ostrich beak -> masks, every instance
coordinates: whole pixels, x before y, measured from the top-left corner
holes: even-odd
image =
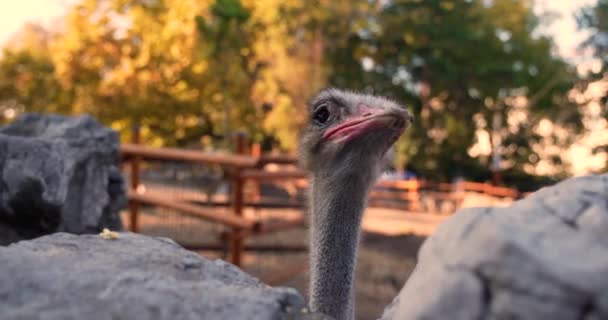
[[[387,110],[376,108],[370,108],[364,105],[360,105],[356,114],[346,119],[341,123],[327,130],[323,135],[324,140],[338,140],[341,142],[347,142],[365,134],[380,129],[390,129],[393,133],[392,138],[394,143],[413,120],[412,115],[407,111],[403,109],[395,109]]]

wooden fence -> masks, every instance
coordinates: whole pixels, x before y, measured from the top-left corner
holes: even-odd
[[[237,141],[237,154],[211,153],[170,148],[154,148],[136,144],[122,144],[121,149],[121,157],[123,164],[127,166],[130,173],[130,188],[128,192],[130,231],[139,232],[139,220],[140,206],[144,204],[171,209],[185,215],[220,224],[230,228],[232,232],[224,233],[220,236],[224,244],[203,244],[190,248],[195,249],[219,249],[228,247],[231,262],[236,265],[241,265],[245,238],[258,235],[262,235],[287,229],[302,226],[305,222],[303,217],[293,220],[269,223],[243,217],[243,210],[245,203],[244,185],[249,181],[253,182],[306,177],[302,171],[283,173],[266,172],[260,168],[267,163],[283,162],[282,157],[254,157],[243,154],[245,148],[243,136],[238,136]],[[166,161],[190,163],[205,165],[219,165],[227,172],[231,183],[231,193],[228,201],[222,205],[231,206],[231,212],[216,212],[208,208],[195,204],[186,196],[177,199],[165,196],[160,192],[147,192],[141,183],[140,175],[141,165],[145,161]],[[290,251],[307,249],[302,247],[261,246],[259,247],[249,247],[250,250],[283,250]],[[136,137],[133,142],[139,142]]]
[[[214,153],[168,148],[153,148],[137,144],[139,140],[137,134],[133,139],[134,144],[122,144],[121,149],[122,162],[130,172],[129,209],[130,229],[134,232],[139,232],[139,211],[142,204],[171,209],[185,215],[225,226],[231,231],[221,233],[219,244],[202,244],[191,249],[213,249],[228,248],[230,262],[241,266],[243,250],[305,250],[305,247],[257,246],[245,246],[244,242],[246,238],[280,231],[302,226],[306,222],[303,216],[296,219],[270,223],[262,220],[243,217],[243,207],[254,206],[270,207],[274,205],[285,205],[285,200],[262,200],[259,186],[263,183],[282,183],[289,181],[299,190],[307,188],[306,173],[300,170],[288,170],[270,171],[264,168],[270,164],[293,165],[297,162],[294,157],[282,155],[258,155],[254,156],[245,154],[245,137],[239,136],[236,142],[237,154]],[[228,175],[231,186],[228,200],[218,205],[231,207],[230,212],[216,212],[207,207],[196,205],[196,192],[184,193],[179,197],[169,197],[160,192],[145,192],[140,180],[141,163],[145,161],[166,161],[221,166]],[[402,180],[398,181],[380,181],[370,193],[370,206],[393,208],[414,211],[422,211],[421,198],[426,194],[432,193],[434,198],[444,198],[454,202],[457,208],[462,200],[462,193],[466,191],[476,192],[497,197],[520,198],[520,193],[513,189],[495,186],[486,183],[464,182],[449,184],[418,180]],[[300,201],[291,203],[294,207],[302,207],[304,203]],[[252,191],[245,193],[245,187],[248,183]]]

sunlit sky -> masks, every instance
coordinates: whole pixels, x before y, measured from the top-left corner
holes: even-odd
[[[576,49],[578,45],[587,35],[583,32],[578,32],[576,26],[576,22],[573,15],[580,7],[587,5],[593,5],[597,0],[579,0],[575,1],[569,0],[536,0],[536,7],[537,11],[542,11],[549,10],[559,14],[558,18],[551,24],[548,33],[553,36],[559,48],[559,51],[561,55],[569,59],[578,60],[574,58],[577,56]]]
[[[46,26],[56,22],[66,11],[69,5],[78,2],[74,0],[19,0],[15,1],[9,0],[0,0],[0,46],[7,42],[11,37],[16,32],[27,22],[33,22],[40,23]]]
[[[48,26],[54,23],[60,23],[60,18],[65,12],[68,6],[78,2],[78,0],[0,0],[0,46],[10,39],[13,34],[18,31],[23,24],[27,22],[36,22]],[[576,31],[576,23],[572,15],[582,5],[595,3],[595,0],[580,0],[576,1],[568,0],[537,0],[537,9],[542,10],[548,9],[557,13],[562,17],[555,21],[548,31],[550,34],[554,35],[557,43],[560,54],[572,61],[580,62],[576,50],[577,45],[584,38],[584,34]]]

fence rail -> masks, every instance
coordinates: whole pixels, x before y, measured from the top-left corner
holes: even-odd
[[[122,144],[121,149],[121,157],[124,165],[128,166],[131,176],[129,196],[130,224],[132,232],[138,232],[138,218],[140,205],[149,205],[167,208],[180,212],[185,215],[225,226],[232,231],[221,233],[219,238],[222,243],[212,244],[189,245],[189,247],[224,249],[228,248],[231,262],[240,266],[243,251],[257,246],[245,246],[244,242],[247,238],[281,231],[302,226],[306,223],[304,217],[276,222],[271,222],[243,217],[244,206],[257,206],[280,207],[284,205],[302,207],[302,202],[261,198],[261,183],[291,183],[292,189],[302,190],[308,187],[307,172],[297,169],[270,171],[265,168],[269,164],[294,166],[297,162],[294,156],[280,155],[261,155],[253,156],[244,154],[245,146],[244,136],[238,136],[236,143],[237,154],[214,153],[170,148],[155,148],[139,145],[139,136],[135,133],[132,144]],[[231,185],[231,192],[226,201],[213,204],[207,196],[206,201],[210,205],[230,206],[230,212],[218,212],[200,205],[202,195],[193,191],[174,197],[168,197],[161,188],[157,190],[152,186],[146,191],[140,181],[141,163],[145,161],[164,161],[212,165],[218,165],[224,168]],[[424,194],[433,193],[436,198],[449,199],[458,205],[463,191],[471,191],[498,197],[518,198],[522,196],[517,190],[484,183],[466,182],[448,184],[419,180],[400,180],[396,181],[380,181],[370,193],[370,206],[414,210],[421,210],[421,200]],[[284,250],[296,250],[291,247]]]
[[[156,148],[133,144],[123,144],[121,147],[122,158],[137,157],[148,160],[158,160],[187,162],[207,164],[213,164],[230,167],[241,168],[255,168],[259,160],[250,156],[242,155],[237,155],[221,153],[210,153],[197,151],[172,148]]]
[[[240,228],[250,230],[255,230],[259,228],[259,222],[250,220],[234,214],[224,212],[218,213],[207,210],[195,205],[156,196],[152,196],[135,192],[129,192],[128,196],[130,201],[136,201],[140,203],[153,205],[167,208],[182,212],[183,214],[213,222],[220,223],[224,225],[236,228]]]
[[[248,237],[267,234],[301,226],[305,223],[303,217],[298,219],[272,223],[243,217],[243,208],[246,204],[245,200],[244,185],[248,182],[258,185],[260,181],[272,181],[296,178],[305,178],[305,173],[300,170],[292,172],[270,172],[259,169],[269,163],[275,163],[286,164],[295,162],[292,157],[284,156],[265,156],[255,157],[243,154],[245,149],[244,136],[237,136],[237,154],[212,153],[171,148],[156,148],[139,145],[139,133],[134,131],[133,144],[122,144],[121,149],[121,159],[129,168],[131,179],[130,189],[128,193],[131,231],[139,232],[139,213],[140,205],[146,204],[175,210],[187,216],[198,218],[206,221],[223,225],[232,229],[232,231],[221,233],[220,240],[224,243],[212,244],[187,245],[192,248],[222,249],[229,248],[230,259],[236,266],[241,264],[243,251],[249,248],[259,248],[255,246],[245,247],[244,240]],[[231,192],[228,201],[223,204],[231,207],[231,212],[215,212],[194,203],[199,202],[187,195],[173,198],[162,195],[162,190],[146,190],[142,185],[140,180],[141,172],[141,163],[145,161],[165,161],[212,165],[219,165],[225,169],[231,182]],[[282,248],[289,251],[303,248],[299,246]],[[277,248],[282,249],[278,246],[272,246],[268,248]]]

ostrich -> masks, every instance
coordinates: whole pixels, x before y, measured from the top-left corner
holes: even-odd
[[[310,259],[310,307],[312,311],[324,313],[339,320],[351,319],[354,313],[353,292],[353,280],[360,229],[361,218],[365,207],[368,192],[385,163],[384,156],[388,150],[405,130],[413,118],[407,111],[394,102],[381,97],[366,95],[330,88],[322,91],[310,102],[310,122],[302,134],[299,153],[301,166],[311,172],[310,208],[311,212]]]

